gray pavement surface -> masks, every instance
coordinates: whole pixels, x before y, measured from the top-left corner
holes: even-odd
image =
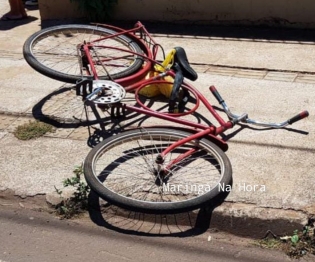
[[[163,261],[210,261],[214,262],[249,261],[265,262],[292,261],[289,257],[280,251],[274,250],[267,251],[254,245],[254,241],[242,238],[230,237],[232,235],[215,232],[209,232],[196,236],[183,228],[181,232],[174,226],[166,227],[165,225],[161,228],[158,224],[154,225],[140,222],[136,223],[130,219],[124,219],[120,217],[113,217],[111,221],[115,225],[123,225],[130,230],[134,229],[146,232],[151,231],[151,236],[154,236],[154,232],[160,232],[164,236],[156,237],[149,237],[150,233],[141,235],[129,234],[123,234],[95,225],[91,225],[89,218],[85,217],[74,220],[60,220],[44,212],[36,212],[28,210],[15,209],[11,207],[0,208],[0,239],[5,239],[0,246],[0,261],[5,262],[14,261],[18,262],[51,261],[61,262],[84,261],[109,261],[113,262],[130,261]],[[302,262],[313,261],[311,255],[298,260]],[[170,233],[175,237],[169,237]]]
[[[233,38],[194,37],[185,35],[155,34],[155,38],[167,50],[177,46],[185,47],[189,60],[200,76],[195,85],[212,103],[217,104],[207,88],[211,85],[216,86],[234,113],[248,113],[251,118],[273,122],[281,122],[305,109],[309,110],[310,117],[284,130],[256,129],[238,126],[225,134],[229,139],[229,149],[227,153],[233,165],[234,188],[224,204],[214,210],[219,221],[223,216],[228,222],[221,225],[233,231],[233,222],[241,218],[244,226],[249,228],[253,221],[259,221],[262,228],[260,233],[271,228],[282,233],[276,222],[288,225],[290,229],[305,224],[308,218],[315,215],[315,184],[314,179],[315,127],[314,123],[315,93],[315,44],[310,41],[306,42],[257,41]],[[0,191],[9,191],[22,197],[54,194],[55,186],[60,188],[65,177],[71,177],[74,167],[82,162],[89,151],[88,142],[89,135],[87,127],[75,128],[76,118],[84,118],[82,103],[69,86],[41,75],[29,67],[23,58],[22,47],[28,36],[42,28],[38,10],[29,10],[30,19],[10,22],[0,22],[0,92],[0,166],[1,172]],[[55,131],[35,140],[25,142],[17,140],[12,133],[18,125],[30,121],[39,114],[44,115],[59,124]],[[7,1],[1,1],[0,12],[4,13],[9,9]],[[207,113],[202,106],[199,113],[207,117]],[[147,119],[144,124],[157,123],[152,119]]]

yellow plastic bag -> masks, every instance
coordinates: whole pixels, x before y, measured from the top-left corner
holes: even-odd
[[[139,91],[139,95],[140,94],[147,97],[152,97],[160,95],[163,95],[168,98],[172,95],[171,94],[173,86],[174,79],[170,76],[167,76],[162,79],[166,81],[169,83],[161,83],[151,84],[146,86]],[[172,66],[174,61],[174,57],[176,50],[172,49],[163,62],[162,65],[155,65],[155,71],[152,71],[147,74],[146,79],[148,79],[155,76],[164,71]]]
[[[149,97],[154,97],[159,95],[163,95],[168,98],[170,97],[172,91],[173,85],[173,78],[170,76],[168,76],[163,79],[164,80],[170,82],[168,83],[156,83],[150,84],[142,88],[139,92],[139,94],[151,98]],[[156,72],[150,71],[146,77],[146,79],[155,76],[159,74],[159,72]]]

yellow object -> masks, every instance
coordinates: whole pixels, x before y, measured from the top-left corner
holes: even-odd
[[[173,86],[174,79],[170,76],[167,76],[160,80],[164,80],[168,82],[169,83],[156,83],[150,84],[146,86],[139,91],[139,95],[140,94],[147,97],[152,97],[157,96],[162,94],[163,95],[168,98],[172,95],[171,94]],[[159,73],[164,72],[172,66],[174,62],[174,56],[177,50],[173,49],[172,49],[166,57],[164,61],[163,61],[161,65],[156,64],[154,68],[155,70],[156,71],[152,71],[147,74],[146,79],[148,79],[152,77],[157,76]]]
[[[168,98],[172,95],[171,94],[173,86],[174,79],[170,76],[167,76],[160,80],[164,80],[168,82],[169,83],[155,83],[149,84],[141,89],[139,92],[139,94],[140,94],[147,97],[152,97],[157,96],[162,94],[163,95]],[[150,71],[146,77],[146,79],[150,78],[159,74],[160,73],[156,72]]]
[[[155,64],[155,70],[159,72],[163,72],[167,69],[168,69],[172,66],[174,62],[174,58],[176,51],[175,49],[172,49],[168,54],[165,59],[162,63],[162,66],[157,64],[156,66]]]

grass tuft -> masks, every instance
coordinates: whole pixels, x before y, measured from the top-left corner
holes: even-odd
[[[28,140],[40,137],[44,135],[49,132],[51,132],[54,130],[52,126],[46,123],[41,122],[37,121],[29,121],[29,123],[24,124],[17,127],[14,132],[15,137],[16,137],[21,140]]]

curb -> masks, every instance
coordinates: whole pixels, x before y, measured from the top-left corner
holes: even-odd
[[[98,225],[127,233],[139,233],[151,235],[157,233],[142,229],[151,228],[158,224],[166,226],[172,234],[179,230],[183,233],[182,227],[199,232],[215,232],[219,231],[235,235],[235,236],[256,239],[264,239],[270,231],[274,236],[291,235],[294,230],[303,228],[308,222],[310,217],[307,213],[302,211],[278,209],[258,207],[252,204],[239,203],[235,203],[227,201],[214,209],[213,211],[201,209],[185,213],[165,215],[157,214],[148,214],[130,211],[111,205],[101,199],[92,192],[89,197],[90,208],[89,213],[91,220]],[[58,204],[58,196],[54,193],[50,194],[46,194],[46,201],[49,206],[53,207]],[[130,223],[136,225],[140,222],[148,225],[140,226],[130,227]],[[124,226],[121,220],[125,222]]]
[[[123,233],[150,236],[185,236],[189,235],[193,236],[208,232],[210,234],[214,232],[228,233],[238,237],[256,239],[256,240],[266,238],[270,232],[273,236],[277,236],[291,235],[295,229],[301,230],[308,222],[311,217],[307,212],[302,211],[278,209],[258,207],[252,204],[225,202],[212,211],[198,210],[184,213],[167,215],[155,214],[147,214],[125,210],[109,204],[92,193],[89,197],[90,207],[87,215],[92,222],[101,227],[103,227]],[[54,193],[49,194],[24,197],[18,196],[8,189],[4,191],[0,192],[0,206],[11,206],[24,209],[30,209],[42,212],[43,211],[53,213],[54,206],[58,204],[58,195]],[[64,197],[70,197],[69,193]]]

